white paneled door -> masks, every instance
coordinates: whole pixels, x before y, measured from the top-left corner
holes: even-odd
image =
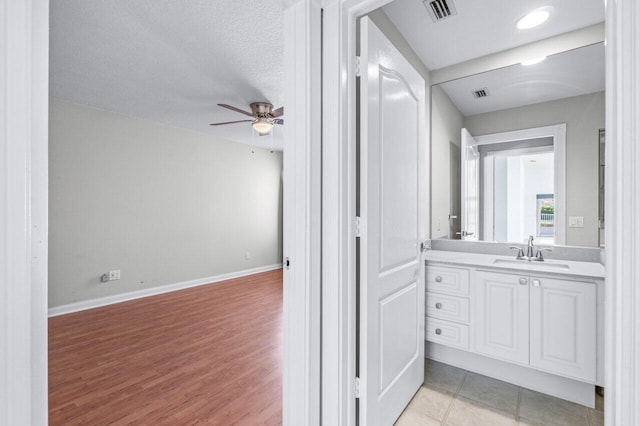
[[[361,20],[360,135],[360,211],[361,221],[360,254],[360,410],[360,425],[392,425],[423,382],[424,366],[424,268],[421,255],[421,243],[425,235],[426,205],[426,152],[425,81],[382,33],[367,17]]]

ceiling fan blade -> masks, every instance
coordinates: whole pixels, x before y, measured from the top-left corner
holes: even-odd
[[[231,124],[245,122],[251,122],[254,120],[239,120],[237,121],[233,121],[216,123],[212,123],[209,125],[213,126]]]
[[[281,108],[276,109],[271,112],[271,116],[275,118],[275,117],[279,117],[283,115],[284,111],[284,107],[279,107]]]
[[[284,120],[282,119],[276,119],[273,121],[275,125],[276,124],[282,125],[284,124]]]
[[[235,107],[225,104],[216,104],[221,107],[222,107],[238,112],[246,115],[252,117],[254,117],[253,113],[245,111]]]

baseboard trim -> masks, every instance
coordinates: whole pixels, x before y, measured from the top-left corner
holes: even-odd
[[[53,317],[61,315],[90,309],[142,298],[194,287],[218,282],[282,268],[282,264],[280,263],[218,275],[171,284],[140,290],[73,303],[50,308],[48,310],[48,316]]]
[[[425,357],[437,361],[480,374],[525,388],[550,395],[592,408],[595,406],[595,384],[582,382],[511,363],[503,361],[466,351],[430,342],[425,342]]]

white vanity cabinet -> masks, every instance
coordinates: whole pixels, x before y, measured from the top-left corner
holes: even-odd
[[[486,355],[522,364],[529,364],[529,280],[527,276],[481,271],[476,271],[475,302],[475,348],[476,352]]]
[[[426,295],[425,299],[426,329],[426,340],[468,351],[470,342],[469,330],[470,312],[469,289],[470,272],[468,268],[462,268],[434,266],[427,268],[426,279]]]
[[[584,381],[596,382],[596,285],[592,283],[537,276],[477,271],[475,291],[475,349],[478,353],[530,366],[542,370]]]
[[[603,386],[603,353],[604,329],[603,324],[604,270],[602,265],[590,262],[564,261],[551,260],[544,264],[515,260],[511,258],[480,254],[432,252],[428,254],[426,269],[426,355],[430,358],[491,377],[592,407],[594,403],[594,385]]]
[[[576,379],[596,383],[596,341],[597,337],[596,310],[596,285],[592,283],[539,277],[531,277],[530,296],[530,339],[531,343],[530,364],[536,368]]]

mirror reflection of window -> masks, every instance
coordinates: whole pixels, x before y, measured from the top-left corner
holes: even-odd
[[[492,200],[485,210],[493,229],[493,236],[489,226],[484,239],[502,242],[522,241],[529,235],[534,235],[541,244],[553,244],[555,231],[554,222],[554,159],[553,146],[529,149],[512,149],[487,153],[485,160],[485,175],[492,174],[492,179],[487,179],[488,184],[485,188],[487,201]]]

